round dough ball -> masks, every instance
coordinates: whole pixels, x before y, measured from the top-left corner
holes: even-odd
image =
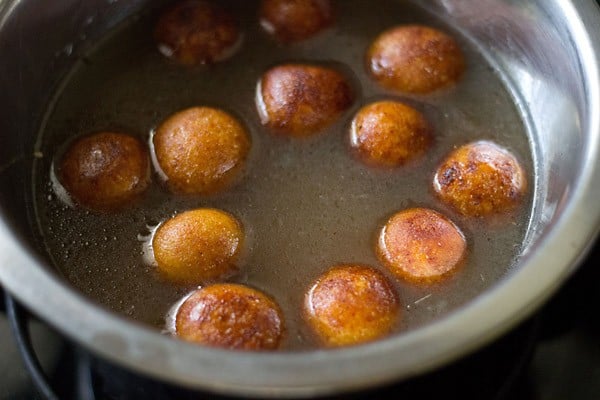
[[[152,246],[155,260],[161,274],[170,281],[185,284],[197,284],[231,275],[237,271],[236,262],[243,246],[244,236],[242,225],[235,217],[221,210],[204,208],[188,211],[177,215],[158,227],[152,239]]]
[[[161,15],[156,25],[154,35],[159,49],[162,54],[183,65],[194,65],[218,62],[227,58],[233,54],[240,41],[240,35],[235,21],[228,13],[214,4],[200,0],[185,0],[175,4]]]
[[[458,267],[465,256],[466,248],[466,241],[464,236],[454,223],[438,212],[423,208],[414,208],[398,212],[389,219],[381,231],[376,251],[379,258],[385,266],[399,278],[409,281],[426,283],[438,281],[453,272]]]
[[[172,191],[185,194],[210,194],[226,189],[241,172],[250,148],[250,139],[246,130],[237,120],[227,113],[217,109],[206,107],[194,107],[179,112],[171,116],[158,127],[153,138],[153,143],[157,161],[162,172],[167,180],[167,184]]]
[[[262,27],[281,42],[286,43],[294,42],[304,40],[311,37],[330,26],[333,22],[333,8],[329,0],[263,0],[261,4],[260,13],[260,19]]]
[[[463,54],[459,46],[453,38],[443,32],[429,27],[417,25],[408,25],[393,28],[382,33],[370,47],[367,53],[367,64],[369,72],[382,86],[396,91],[419,94],[425,94],[448,86],[458,81],[464,73],[465,63]]]
[[[150,164],[147,150],[144,144],[135,138],[125,134],[109,132],[102,132],[78,138],[70,145],[60,161],[57,172],[59,181],[73,200],[84,207],[97,210],[113,210],[129,204],[145,191],[150,181]]]
[[[279,347],[285,332],[283,315],[278,305],[268,296],[257,290],[237,284],[215,284],[194,291],[182,304],[177,311],[175,320],[176,336],[187,341],[208,346],[240,350],[273,350]]]
[[[257,91],[257,107],[263,123],[279,133],[297,137],[308,136],[320,131],[334,122],[353,103],[353,95],[352,90],[344,75],[334,69],[318,66],[294,64],[288,64],[275,67],[266,72],[261,79]]]
[[[307,322],[323,343],[327,346],[333,347],[353,345],[375,340],[389,334],[398,321],[400,310],[399,300],[393,286],[383,274],[373,268],[356,265],[342,265],[330,269],[316,281],[305,296],[304,312]]]
[[[443,202],[451,206],[460,213],[467,216],[480,217],[496,214],[501,214],[512,211],[521,203],[527,188],[527,180],[523,169],[515,157],[507,150],[489,141],[479,141],[467,144],[455,150],[444,160],[435,173],[433,184],[434,191]]]
[[[397,167],[423,155],[432,143],[432,128],[423,115],[412,107],[396,101],[382,101],[367,105],[360,110],[354,118],[351,126],[350,137],[351,146],[365,163],[376,166],[389,167]]]

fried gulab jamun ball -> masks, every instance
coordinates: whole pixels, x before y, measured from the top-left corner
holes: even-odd
[[[524,170],[514,155],[507,150],[490,141],[477,141],[465,145],[451,152],[436,171],[433,182],[434,191],[443,202],[451,206],[462,215],[474,217],[482,217],[506,213],[514,210],[521,203],[527,188],[527,181]]]
[[[400,314],[400,307],[398,297],[391,283],[382,273],[373,268],[359,265],[341,265],[332,268],[320,277],[316,281],[305,296],[304,309],[305,318],[310,326],[325,346],[334,347],[354,345],[374,340],[389,334],[398,321]]]
[[[187,341],[203,345],[230,349],[255,351],[264,350],[274,350],[279,347],[285,334],[285,328],[283,316],[279,307],[273,299],[261,292],[252,288],[237,284],[214,284],[197,290],[187,297],[176,312],[175,323],[175,332],[176,336]]]
[[[224,189],[230,185],[241,172],[250,148],[250,138],[245,128],[233,117],[224,111],[207,107],[194,107],[179,112],[171,116],[158,127],[153,137],[155,155],[161,171],[167,180],[168,187],[174,192],[186,194],[211,194]]]
[[[335,121],[353,103],[353,92],[344,75],[335,69],[319,66],[295,64],[287,64],[274,67],[266,72],[262,77],[257,88],[257,105],[262,123],[271,128],[276,132],[297,137],[308,136],[318,132]]]
[[[453,272],[461,263],[465,256],[466,248],[466,241],[464,236],[457,226],[446,217],[435,211],[424,208],[412,208],[397,213],[390,218],[380,232],[376,253],[383,264],[399,278],[408,281],[423,283],[429,283],[438,281]]]
[[[423,115],[412,107],[396,101],[382,101],[367,105],[357,113],[352,122],[350,132],[350,144],[364,162],[371,165],[386,167],[395,167],[403,165],[409,161],[422,155],[429,147],[432,141],[432,128]]]
[[[448,86],[458,81],[464,73],[465,65],[463,53],[455,40],[445,33],[429,27],[417,25],[408,25],[395,27],[380,34],[369,48],[367,54],[367,67],[374,78],[383,86],[392,90],[416,94],[425,94]]]
[[[283,43],[288,43],[295,42],[307,39],[327,28],[333,23],[333,8],[330,0],[263,0],[260,7],[260,20],[261,26],[278,40]]]
[[[232,16],[216,5],[202,0],[185,0],[176,3],[163,13],[156,24],[154,35],[160,52],[167,57],[183,65],[190,65],[209,64],[223,60],[232,55],[240,40],[240,34],[236,23]]]
[[[184,284],[197,284],[231,275],[237,271],[237,260],[243,246],[244,236],[242,224],[233,216],[226,212],[216,209],[202,208],[184,212],[173,217],[158,227],[152,239],[152,247],[154,256],[158,269],[162,276],[171,281]]]
[[[57,175],[60,182],[72,199],[78,204],[87,208],[107,211],[120,208],[130,203],[146,189],[150,180],[150,162],[146,146],[139,140],[126,134],[109,132],[101,132],[82,137],[74,141],[68,148],[62,157],[58,165]]]

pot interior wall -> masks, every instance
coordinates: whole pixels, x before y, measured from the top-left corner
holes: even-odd
[[[465,1],[439,1],[429,5],[432,10],[448,17],[474,39],[501,69],[529,125],[536,167],[535,203],[529,233],[523,253],[528,253],[537,240],[560,214],[560,208],[569,202],[572,193],[571,189],[585,163],[590,161],[586,155],[587,142],[595,138],[585,136],[590,127],[586,126],[589,113],[587,101],[586,77],[584,76],[581,56],[574,45],[573,32],[569,32],[567,24],[559,19],[565,17],[563,11],[553,2],[546,3],[546,9],[525,6],[517,2],[484,0],[475,7]]]

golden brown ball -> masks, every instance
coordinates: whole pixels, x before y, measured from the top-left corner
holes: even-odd
[[[527,188],[527,182],[525,173],[515,156],[505,149],[490,141],[479,141],[467,144],[455,150],[444,160],[435,173],[433,184],[434,191],[441,200],[451,206],[460,213],[467,216],[481,217],[496,214],[501,214],[512,211],[521,203]]]
[[[185,0],[175,4],[162,14],[157,23],[154,34],[159,50],[166,56],[184,65],[194,65],[218,62],[232,55],[240,40],[240,35],[235,21],[227,12],[214,4],[200,0]]]
[[[275,301],[260,291],[237,284],[215,284],[194,291],[182,304],[177,311],[175,321],[176,334],[179,338],[202,345],[239,350],[273,350],[278,348],[284,337],[285,331],[284,321],[281,310]]]
[[[398,297],[391,283],[382,273],[370,267],[355,265],[341,265],[331,269],[321,276],[312,286],[306,295],[304,307],[305,316],[309,325],[324,344],[332,347],[353,345],[375,340],[389,334],[397,323],[399,318],[400,308]]]
[[[458,81],[464,73],[465,65],[464,56],[457,42],[450,36],[438,30],[429,27],[417,25],[406,25],[389,29],[378,36],[367,52],[367,66],[370,73],[382,86],[396,91],[420,94],[425,94],[450,85]]]
[[[414,208],[399,212],[392,216],[380,232],[376,253],[384,265],[399,278],[409,281],[426,283],[438,281],[453,272],[464,259],[466,250],[466,241],[464,235],[454,223],[438,212],[423,208]]]
[[[330,0],[263,0],[260,9],[260,18],[261,24],[266,31],[276,37],[280,42],[287,43],[299,41],[307,39],[311,37],[330,26],[333,22],[333,9]]]
[[[153,137],[154,148],[157,161],[170,189],[175,192],[187,194],[211,194],[227,188],[239,175],[243,167],[250,148],[250,138],[245,128],[233,117],[224,111],[207,107],[194,107],[179,112],[171,116],[158,127]]]
[[[381,101],[364,106],[355,116],[352,123],[350,133],[350,144],[364,162],[375,166],[392,167],[400,166],[422,155],[429,147],[432,141],[432,128],[423,115],[412,107],[396,101]]]
[[[257,100],[257,107],[263,123],[279,133],[298,137],[311,135],[318,132],[338,119],[343,112],[350,107],[353,101],[352,89],[343,74],[334,69],[320,66],[293,64],[288,64],[275,67],[267,71],[263,76],[258,87]]]
[[[70,196],[77,203],[88,208],[98,210],[113,210],[124,206],[130,203],[146,189],[150,180],[150,164],[147,150],[145,145],[135,138],[125,134],[109,132],[102,132],[78,138],[70,145],[60,161],[57,172],[59,180]]]
[[[196,284],[231,275],[237,271],[236,262],[243,246],[244,236],[242,224],[234,217],[223,211],[215,209],[203,208],[181,213],[170,219],[158,227],[152,239],[152,245],[154,256],[159,272],[170,281],[186,284]]]

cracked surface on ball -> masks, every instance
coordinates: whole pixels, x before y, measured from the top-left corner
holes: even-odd
[[[238,284],[216,284],[196,290],[185,300],[179,308],[176,315],[176,335],[180,338],[191,342],[208,346],[240,350],[274,350],[278,348],[284,337],[285,329],[282,312],[273,299],[258,290]]]
[[[438,212],[423,208],[414,208],[401,211],[392,216],[380,232],[376,253],[383,264],[400,279],[416,282],[426,283],[438,281],[455,271],[464,259],[467,245],[464,235],[453,222]]]
[[[451,206],[461,214],[468,216],[479,217],[510,212],[520,205],[524,196],[527,186],[525,173],[517,159],[507,150],[492,142],[486,141],[479,141],[464,145],[449,154],[436,171],[433,184],[434,191],[441,200]]]
[[[304,311],[307,322],[324,345],[332,347],[354,345],[371,341],[381,338],[389,334],[398,321],[400,310],[399,300],[393,286],[382,273],[373,268],[359,265],[340,265],[331,269],[318,278],[305,297]]]

